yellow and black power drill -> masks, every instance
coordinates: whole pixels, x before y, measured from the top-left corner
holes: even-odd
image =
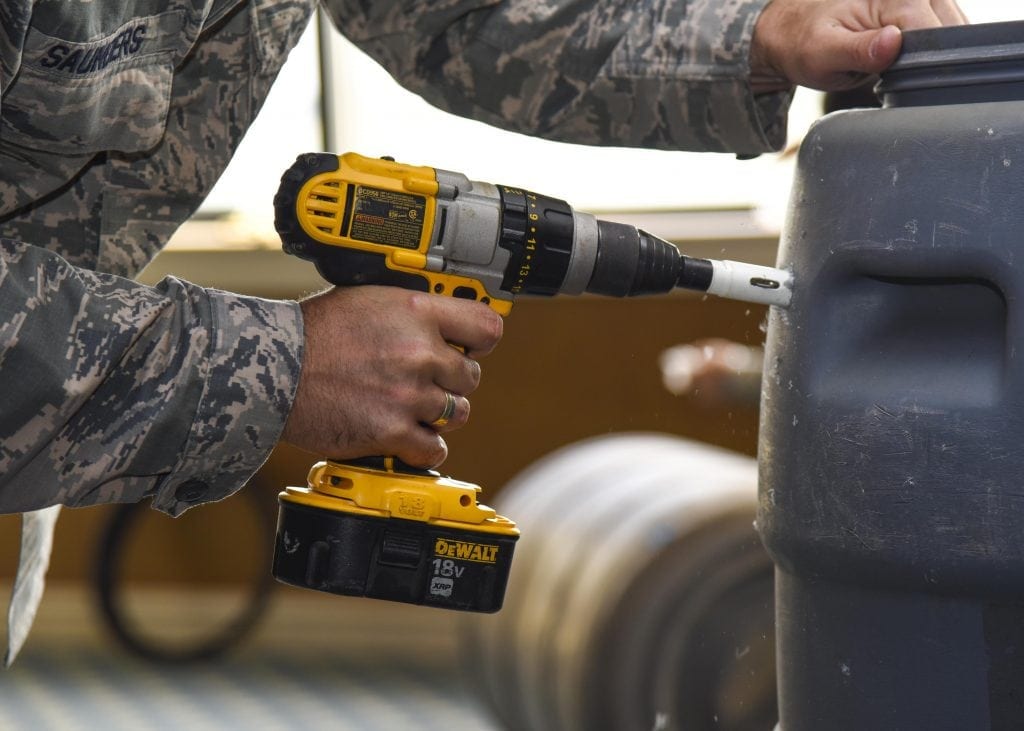
[[[593,293],[619,297],[668,292],[680,287],[758,303],[787,306],[792,289],[788,272],[744,263],[683,257],[674,245],[629,225],[607,221],[573,210],[566,202],[518,188],[474,181],[459,173],[348,154],[303,154],[284,174],[275,201],[275,225],[286,252],[314,262],[321,275],[333,285],[390,285],[483,302],[503,316],[510,313],[515,296]],[[514,523],[476,500],[481,488],[384,458],[314,464],[306,487],[290,487],[282,492],[273,573],[281,581],[311,589],[471,611],[492,612],[501,608],[518,531]]]

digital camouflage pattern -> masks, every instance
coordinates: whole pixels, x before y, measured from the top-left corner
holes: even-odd
[[[559,140],[592,144],[755,154],[783,147],[790,93],[751,95],[748,53],[755,23],[767,0],[522,0],[514,3],[489,0],[440,0],[432,3],[359,0],[329,0],[324,6],[344,33],[388,69],[403,85],[441,108],[497,126]]]
[[[154,498],[152,505],[171,514],[232,493],[262,464],[279,437],[297,385],[302,348],[302,316],[295,303],[273,302],[204,289],[169,277],[154,289],[127,280],[143,268],[208,194],[258,110],[277,71],[309,19],[311,2],[119,2],[5,4],[0,11],[0,56],[3,90],[0,118],[0,384],[0,510],[13,513],[55,503],[75,505]]]
[[[283,428],[299,376],[302,347],[301,315],[295,303],[267,301],[204,289],[170,277],[153,289],[130,281],[199,205],[223,170],[313,10],[313,0],[36,0],[10,0],[0,5],[0,482],[0,512],[24,511],[56,503],[79,505],[153,497],[155,506],[172,514],[233,492],[263,462]],[[782,145],[787,94],[755,98],[749,91],[747,59],[753,26],[765,0],[660,0],[647,2],[564,0],[394,2],[385,0],[329,0],[325,5],[338,27],[417,93],[457,113],[526,132],[579,142],[756,153]]]

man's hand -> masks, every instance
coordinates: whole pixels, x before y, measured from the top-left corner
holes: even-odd
[[[782,90],[795,84],[822,90],[835,91],[856,87],[871,76],[883,71],[895,61],[902,43],[902,31],[922,28],[968,23],[967,19],[954,0],[772,0],[764,9],[755,28],[751,51],[752,83],[756,92]]]
[[[394,455],[411,465],[430,468],[438,465],[447,457],[447,446],[439,433],[463,426],[469,415],[468,395],[478,387],[481,371],[475,359],[490,352],[502,337],[502,318],[482,304],[388,287],[364,286],[330,290],[301,302],[305,331],[305,355],[297,396],[283,433],[283,440],[332,459],[374,455]],[[444,427],[428,426],[441,415],[446,403],[445,390],[455,396],[455,412]],[[464,347],[464,355],[450,345]]]

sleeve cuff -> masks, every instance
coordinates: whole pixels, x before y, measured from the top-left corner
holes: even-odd
[[[300,374],[303,338],[302,316],[298,303],[265,300],[213,290],[204,290],[210,309],[211,335],[202,393],[185,446],[174,470],[161,481],[152,502],[154,508],[175,516],[197,504],[221,499],[237,491],[266,460],[281,434],[295,395]]]
[[[752,86],[750,59],[752,37],[758,20],[768,0],[738,0],[725,9],[715,0],[665,0],[662,14],[674,20],[667,26],[675,30],[659,33],[642,24],[635,24],[623,37],[608,60],[607,73],[611,82],[621,81],[632,86],[635,96],[627,123],[617,130],[620,136],[643,133],[642,144],[647,146],[757,155],[785,147],[787,120],[794,89],[756,95]]]
[[[695,80],[702,80],[709,85],[709,103],[710,127],[721,146],[721,151],[731,151],[745,156],[781,150],[786,144],[788,113],[794,92],[794,88],[766,93],[755,93],[751,76],[751,45],[758,19],[770,0],[745,0],[734,4],[727,19],[720,17],[717,3],[699,0],[691,5],[691,12],[700,16],[695,23],[700,30],[692,51],[680,54],[686,63],[675,72]]]

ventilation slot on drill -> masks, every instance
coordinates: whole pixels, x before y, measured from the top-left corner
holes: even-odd
[[[306,199],[306,211],[317,229],[327,234],[338,235],[340,230],[340,223],[342,212],[340,182],[332,181],[315,186]]]

